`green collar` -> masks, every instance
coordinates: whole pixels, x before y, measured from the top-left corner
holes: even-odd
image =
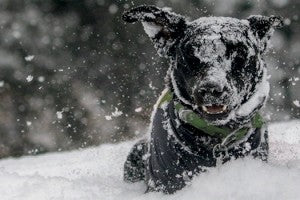
[[[256,113],[254,117],[252,119],[250,124],[237,130],[234,130],[227,127],[221,127],[223,128],[213,125],[209,124],[208,122],[201,118],[193,111],[189,109],[186,109],[183,105],[179,103],[175,103],[175,108],[178,113],[180,118],[185,122],[202,131],[211,136],[220,138],[225,140],[228,137],[234,137],[230,139],[231,142],[240,140],[246,136],[250,128],[260,128],[264,125],[264,121],[262,117],[259,113]],[[158,107],[162,107],[163,104],[168,103],[173,99],[173,94],[170,90],[166,90],[162,95],[159,100]],[[230,135],[233,134],[232,136]]]

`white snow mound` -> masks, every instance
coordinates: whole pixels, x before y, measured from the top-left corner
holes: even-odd
[[[145,186],[143,183],[130,184],[122,181],[122,173],[123,163],[133,143],[134,142],[127,142],[115,145],[105,145],[95,148],[70,152],[58,153],[54,153],[33,157],[25,157],[18,159],[7,159],[0,161],[0,194],[1,200],[20,199],[24,200],[43,199],[56,199],[89,200],[146,199],[158,200],[165,199],[172,199],[188,200],[193,199],[202,200],[213,200],[217,199],[224,200],[245,200],[249,199],[262,200],[260,199],[285,200],[300,199],[300,121],[290,121],[292,122],[277,123],[270,126],[270,161],[268,164],[255,160],[250,159],[238,160],[228,163],[218,168],[214,168],[210,172],[202,174],[195,178],[191,184],[182,190],[173,195],[166,195],[159,193],[152,193],[144,194]]]

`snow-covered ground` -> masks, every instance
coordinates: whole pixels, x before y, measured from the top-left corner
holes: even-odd
[[[167,199],[177,199],[186,200],[195,199],[200,200],[221,199],[219,200],[253,199],[257,200],[264,199],[273,199],[283,200],[300,199],[300,121],[273,124],[270,128],[270,161],[268,164],[258,161],[249,159],[233,161],[219,168],[212,169],[209,173],[205,173],[200,175],[193,180],[192,184],[173,195],[166,195],[159,193],[154,193],[144,194],[145,187],[142,183],[130,184],[122,182],[122,167],[127,154],[133,143],[129,142],[113,145],[102,145],[100,147],[77,151],[60,153],[54,153],[33,157],[25,157],[18,159],[8,159],[0,161],[0,200],[15,199],[36,199],[40,200],[45,199],[77,199],[84,200],[89,199],[93,200],[97,199],[101,200],[118,199],[152,199],[156,200]]]

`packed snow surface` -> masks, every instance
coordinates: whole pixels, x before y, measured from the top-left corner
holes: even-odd
[[[143,183],[128,184],[122,181],[122,173],[123,163],[129,150],[134,142],[126,142],[114,145],[105,145],[95,148],[70,152],[56,153],[33,157],[25,157],[18,159],[7,159],[0,161],[0,194],[1,200],[14,199],[40,199],[52,199],[92,200],[97,199],[101,200],[120,199],[150,199],[155,200],[168,199],[172,200],[176,199],[185,200],[195,199],[200,200],[218,199],[223,200],[272,199],[285,200],[300,199],[300,121],[293,121],[282,123],[276,123],[270,126],[270,162],[267,164],[256,160],[248,159],[234,161],[217,168],[212,169],[210,172],[202,174],[195,178],[190,185],[173,195],[166,195],[159,193],[152,193],[144,194],[145,186]]]

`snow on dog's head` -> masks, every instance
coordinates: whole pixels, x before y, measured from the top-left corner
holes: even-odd
[[[175,94],[182,103],[195,111],[202,117],[214,124],[226,124],[230,122],[243,121],[247,122],[252,116],[264,103],[268,95],[269,86],[266,77],[266,67],[262,57],[267,48],[267,43],[274,29],[283,25],[281,18],[273,16],[269,17],[257,15],[250,16],[247,20],[242,20],[226,17],[204,17],[190,22],[183,16],[176,14],[165,8],[158,8],[154,6],[140,6],[124,13],[123,19],[128,22],[132,22],[141,21],[145,31],[151,39],[160,56],[167,57],[170,61],[170,66],[167,77]]]

